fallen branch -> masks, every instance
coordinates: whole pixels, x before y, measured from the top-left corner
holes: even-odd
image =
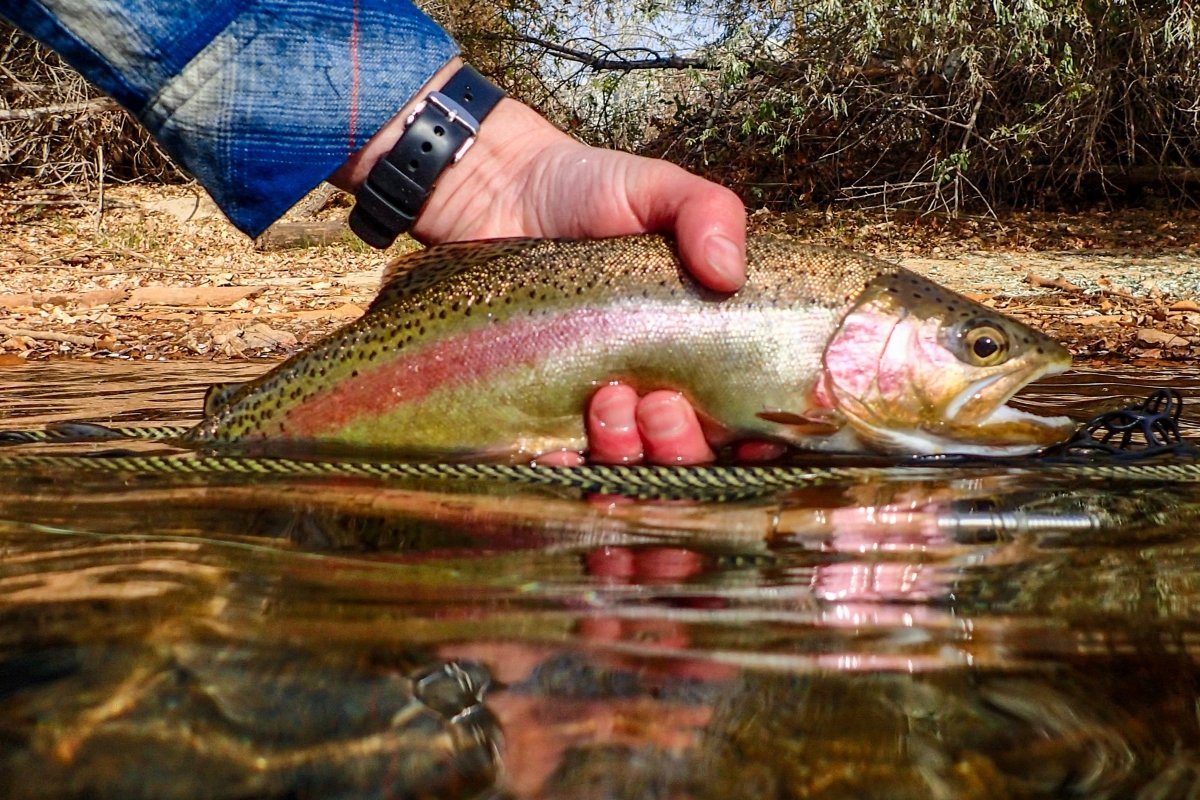
[[[255,240],[256,250],[263,251],[321,246],[340,241],[348,241],[353,238],[345,218],[332,220],[315,220],[307,222],[276,222]]]
[[[120,106],[112,98],[102,97],[84,101],[72,102],[33,108],[5,109],[0,109],[0,122],[23,121],[37,120],[44,117],[57,115],[112,111],[119,110]]]
[[[74,199],[68,198],[32,200],[12,200],[0,198],[0,206],[56,208],[61,208],[77,206],[95,206],[95,199]],[[138,209],[137,205],[122,201],[109,199],[105,201],[105,209]]]
[[[97,341],[96,337],[92,337],[47,331],[40,331],[0,326],[0,336],[29,338],[34,340],[63,342],[86,347],[94,346]]]
[[[1083,289],[1069,281],[1061,275],[1054,278],[1048,278],[1038,275],[1031,271],[1026,276],[1025,280],[1033,286],[1040,288],[1052,288],[1071,293],[1082,293]]]
[[[303,218],[313,218],[328,206],[341,190],[329,183],[323,183],[304,200],[296,206],[297,213]]]

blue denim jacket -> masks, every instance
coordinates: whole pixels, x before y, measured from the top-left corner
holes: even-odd
[[[457,46],[443,30],[406,0],[0,0],[0,14],[56,51],[94,83],[129,109],[176,159],[204,185],[233,222],[254,237],[336,169],[402,107],[438,69],[457,53]]]

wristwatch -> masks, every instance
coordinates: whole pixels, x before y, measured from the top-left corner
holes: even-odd
[[[482,122],[505,94],[469,65],[464,65],[442,88],[427,95],[406,120],[404,132],[392,150],[375,165],[356,195],[356,203],[349,217],[350,228],[370,246],[381,249],[390,246],[400,234],[411,228],[443,171],[462,158],[474,142]]]

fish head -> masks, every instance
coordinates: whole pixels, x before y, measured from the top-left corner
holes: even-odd
[[[1041,377],[1065,371],[1070,365],[1070,355],[1059,343],[1019,322],[912,273],[902,270],[878,274],[853,304],[825,349],[820,393],[824,403],[839,411],[869,449],[887,453],[1017,455],[1036,451],[1069,438],[1076,425],[1068,417],[1043,417],[1015,409],[1007,403],[1020,388]]]

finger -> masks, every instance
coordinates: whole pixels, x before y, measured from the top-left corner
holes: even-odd
[[[565,450],[543,454],[533,459],[532,463],[539,466],[573,467],[581,465],[586,462],[582,454],[571,450]]]
[[[741,461],[769,461],[782,457],[787,451],[786,445],[774,442],[755,440],[738,443],[734,449],[736,460]]]
[[[686,268],[703,284],[717,291],[736,291],[746,281],[746,217],[744,205],[735,193],[726,188],[694,175],[666,162],[652,162],[658,169],[647,170],[646,182],[632,201],[636,212],[642,215],[648,229],[673,232],[677,241],[681,258]],[[648,204],[645,208],[636,208],[639,202]]]
[[[739,198],[730,191],[714,184],[707,184],[705,191],[688,196],[680,207],[675,226],[675,232],[682,260],[691,273],[702,283],[715,290],[732,292],[740,288],[746,281],[746,251],[745,210]]]
[[[696,464],[714,460],[714,455],[705,438],[695,412],[690,403],[679,392],[657,391],[647,395],[637,404],[636,413],[637,427],[641,434],[646,460],[661,464]]]
[[[638,396],[632,387],[622,384],[611,384],[598,390],[589,404],[586,422],[589,446],[588,455],[590,460],[597,463],[625,464],[640,463],[643,457],[643,444],[635,416],[635,409],[638,403]]]

